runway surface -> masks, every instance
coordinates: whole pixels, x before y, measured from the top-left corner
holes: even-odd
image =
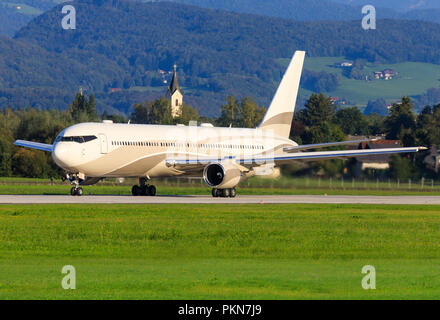
[[[167,196],[145,197],[121,196],[104,195],[96,196],[84,196],[78,197],[63,195],[0,195],[0,204],[302,204],[308,203],[325,204],[402,204],[400,205],[421,204],[440,205],[440,197],[432,196],[340,196],[308,195],[274,196],[248,196],[244,195],[233,198],[214,198],[210,196]]]

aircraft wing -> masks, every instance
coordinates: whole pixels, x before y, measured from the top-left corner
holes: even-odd
[[[409,147],[407,148],[365,149],[355,150],[324,151],[318,152],[300,152],[289,154],[264,155],[247,158],[229,157],[219,158],[211,157],[167,159],[165,164],[169,167],[176,167],[177,166],[183,169],[186,167],[190,168],[194,168],[200,165],[205,165],[216,162],[233,161],[244,166],[249,165],[260,165],[274,163],[275,165],[287,163],[294,160],[299,160],[308,161],[328,159],[338,159],[352,157],[366,156],[387,154],[408,153],[414,153],[427,149],[424,147]]]
[[[275,155],[271,157],[257,157],[250,159],[240,159],[236,162],[241,163],[268,163],[272,162],[276,164],[283,164],[293,160],[300,160],[307,161],[329,159],[340,159],[350,157],[368,156],[377,155],[387,154],[408,153],[412,153],[416,152],[427,149],[423,147],[410,147],[408,148],[398,148],[376,149],[347,150],[330,151],[314,152],[300,152],[291,154],[283,155]]]
[[[288,153],[301,151],[303,150],[314,149],[330,147],[339,146],[353,145],[357,145],[361,143],[372,142],[380,140],[380,138],[370,138],[372,139],[356,140],[348,141],[334,142],[317,144],[297,145],[299,146],[288,147],[284,148],[283,151]]]
[[[22,140],[16,140],[14,143],[14,145],[24,147],[41,150],[43,151],[52,152],[53,146],[49,144],[40,143]]]

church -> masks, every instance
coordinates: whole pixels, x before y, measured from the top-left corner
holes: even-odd
[[[174,65],[174,71],[173,75],[168,91],[169,98],[171,99],[171,110],[173,118],[179,117],[181,115],[183,103],[183,95],[179,85],[177,74],[177,67],[178,66]]]

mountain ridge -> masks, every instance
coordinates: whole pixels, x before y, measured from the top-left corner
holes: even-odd
[[[342,56],[388,62],[411,61],[430,62],[440,64],[440,57],[436,54],[440,48],[440,25],[427,23],[420,26],[415,22],[388,20],[378,20],[379,29],[373,32],[363,31],[358,21],[338,22],[299,22],[291,20],[206,9],[166,2],[141,4],[130,1],[108,1],[74,1],[78,13],[77,30],[63,31],[60,24],[62,16],[59,6],[38,17],[18,32],[14,39],[4,38],[0,46],[7,46],[6,41],[19,42],[22,46],[39,46],[45,51],[34,50],[30,47],[28,52],[18,55],[11,52],[0,61],[0,88],[4,93],[0,105],[25,106],[18,102],[26,98],[28,104],[42,104],[47,93],[43,96],[32,93],[32,86],[66,92],[56,103],[49,105],[58,108],[65,108],[68,100],[80,86],[96,95],[100,110],[130,112],[133,103],[155,97],[167,91],[158,70],[170,70],[176,62],[179,67],[179,77],[184,87],[185,101],[199,108],[202,115],[218,115],[219,106],[227,95],[253,96],[259,104],[268,105],[285,68],[276,62],[279,57],[290,58],[295,50],[306,50],[310,56]],[[70,77],[63,81],[58,67],[46,70],[37,66],[32,70],[32,62],[40,60],[50,66],[68,65],[71,71],[66,73]],[[119,93],[110,93],[112,88],[121,88]],[[46,61],[44,56],[51,56],[55,61]],[[25,97],[20,97],[20,87],[24,90]],[[14,60],[23,61],[18,65]],[[52,72],[56,81],[51,80]]]
[[[358,20],[362,19],[361,7],[365,4],[376,4],[377,14],[379,19],[401,19],[418,20],[438,23],[440,20],[440,3],[432,8],[425,6],[413,6],[413,9],[407,5],[407,10],[404,10],[399,7],[400,0],[392,5],[388,5],[382,1],[361,0],[357,1],[345,0],[311,0],[307,1],[299,0],[273,0],[269,2],[265,0],[158,0],[156,1],[172,2],[193,5],[204,8],[218,9],[241,13],[247,13],[291,19],[302,21],[337,21]],[[5,34],[11,37],[22,27],[37,15],[23,12],[27,10],[16,10],[8,0],[0,0],[0,34]],[[31,8],[45,12],[53,7],[63,1],[47,0],[21,0],[20,3]],[[133,0],[140,2],[156,2],[151,0]],[[408,0],[411,4],[413,0]]]

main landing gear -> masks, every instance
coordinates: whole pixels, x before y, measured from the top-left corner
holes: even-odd
[[[215,197],[219,197],[228,198],[228,197],[232,198],[236,197],[237,193],[235,188],[221,189],[212,188],[212,196]]]
[[[140,178],[139,181],[139,185],[134,185],[132,188],[132,195],[135,196],[155,196],[156,194],[156,188],[154,185],[150,185],[146,184],[147,180],[146,178]]]

